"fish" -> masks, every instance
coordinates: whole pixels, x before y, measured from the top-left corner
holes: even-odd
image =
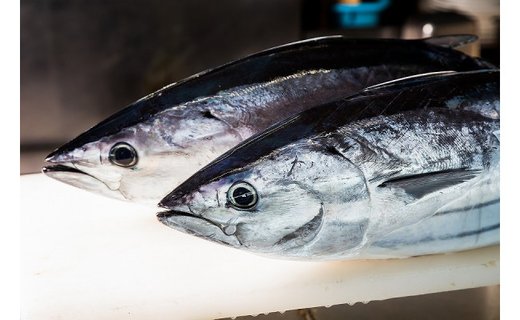
[[[499,243],[499,203],[500,114],[499,69],[419,75],[372,86],[352,96],[309,109],[276,124],[242,142],[200,170],[168,194],[158,205],[165,210],[156,214],[160,222],[176,230],[234,248],[276,258],[302,260],[336,260],[397,258],[458,251],[491,245]]]
[[[47,165],[41,170],[49,177],[80,188],[117,199],[155,205],[176,186],[223,153],[249,137],[275,123],[309,108],[352,94],[370,85],[419,73],[452,70],[457,71],[487,69],[491,66],[485,61],[468,56],[452,48],[475,40],[475,36],[456,36],[415,40],[381,39],[375,40],[351,39],[333,36],[302,41],[269,49],[171,84],[131,104],[52,152],[46,159]]]

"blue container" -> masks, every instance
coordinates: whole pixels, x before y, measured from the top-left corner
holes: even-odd
[[[376,2],[353,4],[338,4],[334,5],[334,11],[338,14],[340,26],[343,28],[352,28],[373,27],[377,26],[379,19],[379,13],[383,10],[387,8],[390,3],[390,0],[380,0]]]

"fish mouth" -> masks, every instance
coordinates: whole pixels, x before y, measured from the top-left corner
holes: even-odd
[[[236,235],[234,234],[235,226],[225,226],[217,223],[206,218],[182,211],[176,210],[170,210],[157,213],[158,220],[164,224],[176,230],[208,240],[233,247],[239,247],[242,245]]]
[[[44,174],[51,175],[56,172],[63,173],[67,172],[73,174],[83,174],[88,175],[88,174],[80,170],[75,167],[68,166],[61,164],[58,165],[46,166],[41,169]]]
[[[49,177],[59,181],[73,186],[82,189],[96,193],[100,193],[106,196],[122,200],[125,200],[124,196],[117,190],[110,189],[104,182],[89,174],[75,167],[73,163],[58,163],[60,164],[46,166],[42,168],[42,172]]]

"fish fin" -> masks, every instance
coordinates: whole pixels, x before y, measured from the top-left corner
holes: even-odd
[[[482,170],[471,170],[463,168],[461,169],[447,170],[400,177],[388,180],[380,184],[378,187],[385,188],[399,188],[405,191],[409,195],[417,199],[421,198],[434,192],[439,191],[470,180],[477,176]]]
[[[435,78],[436,77],[441,77],[445,75],[452,74],[456,73],[456,71],[450,70],[444,71],[437,71],[418,74],[408,76],[379,83],[371,86],[369,86],[362,90],[363,92],[381,88],[387,86],[396,84],[405,83],[414,79],[423,80],[429,77]]]
[[[478,36],[474,35],[465,34],[461,35],[454,35],[438,36],[424,39],[420,39],[429,44],[450,48],[457,48],[474,42],[478,40]]]

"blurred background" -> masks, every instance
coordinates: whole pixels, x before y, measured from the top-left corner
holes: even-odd
[[[340,34],[348,37],[367,38],[420,38],[441,35],[466,33],[477,34],[481,40],[461,49],[470,55],[480,56],[499,67],[499,0],[345,0],[339,1],[319,0],[127,0],[21,0],[21,130],[20,134],[21,174],[39,172],[45,156],[54,149],[130,103],[164,86],[193,74],[277,45],[313,37]],[[333,307],[258,317],[269,319],[336,319],[350,317],[358,319],[384,318],[401,319],[495,319],[499,317],[498,286],[449,293],[397,299],[363,305]]]

